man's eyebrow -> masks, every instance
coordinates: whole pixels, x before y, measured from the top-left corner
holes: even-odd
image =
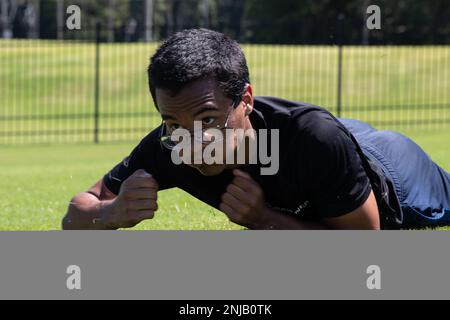
[[[199,114],[209,111],[219,111],[220,109],[214,106],[206,106],[202,108],[201,109],[194,113],[194,117],[198,116]]]
[[[201,114],[202,113],[209,111],[219,111],[220,109],[214,106],[206,106],[204,107],[203,107],[194,113],[193,117],[195,117]],[[172,116],[167,114],[161,114],[162,119],[165,120],[176,120],[175,117]]]

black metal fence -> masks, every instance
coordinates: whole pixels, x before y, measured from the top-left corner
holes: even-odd
[[[16,39],[0,40],[0,144],[94,142],[137,140],[161,122],[154,106],[147,88],[146,69],[150,58],[157,46],[156,42],[105,43],[107,30],[94,29],[70,32],[63,40]],[[321,105],[341,117],[355,118],[369,122],[379,128],[404,129],[450,129],[450,45],[407,46],[286,45],[242,44],[250,66],[252,84],[256,95],[269,95]]]

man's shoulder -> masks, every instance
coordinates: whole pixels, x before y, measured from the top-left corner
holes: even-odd
[[[138,147],[140,152],[145,153],[151,152],[152,153],[163,151],[163,148],[160,142],[161,128],[161,124],[146,134],[140,141],[137,147]]]
[[[255,109],[261,113],[269,129],[274,128],[278,128],[293,136],[296,140],[300,138],[319,142],[328,142],[334,138],[338,133],[342,132],[342,124],[328,111],[323,107],[304,102],[287,100],[273,97],[255,97]]]
[[[170,157],[170,152],[163,148],[162,144],[160,142],[160,134],[161,126],[158,126],[143,137],[135,148],[133,152],[141,158],[145,163],[153,166],[158,167],[167,162],[166,160]]]
[[[314,110],[319,111],[326,111],[323,107],[309,103],[300,101],[289,100],[281,98],[268,96],[256,96],[254,99],[255,108],[263,112],[265,111],[267,112],[292,114],[294,112],[296,113],[304,111],[310,111]]]

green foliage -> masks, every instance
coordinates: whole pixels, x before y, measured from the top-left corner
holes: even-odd
[[[450,11],[448,7],[448,0],[401,0],[397,1],[381,0],[374,2],[367,0],[302,0],[240,0],[152,0],[153,8],[152,23],[154,39],[162,39],[179,30],[196,27],[207,27],[224,32],[243,42],[258,43],[332,44],[343,42],[350,44],[372,43],[385,44],[435,44],[449,43],[450,35]],[[111,29],[111,24],[116,29],[122,27],[131,16],[138,21],[138,30],[142,38],[142,31],[145,25],[145,0],[64,0],[64,4],[79,4],[83,11],[83,21],[91,28],[98,20]],[[41,8],[41,36],[55,38],[56,14],[56,0],[40,0]],[[365,23],[368,16],[366,12],[367,6],[377,4],[381,9],[382,30],[367,31]],[[115,40],[121,41],[120,37]]]

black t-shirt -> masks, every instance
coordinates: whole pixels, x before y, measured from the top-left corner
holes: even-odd
[[[256,97],[254,101],[254,109],[250,116],[250,120],[254,129],[279,129],[279,169],[276,175],[260,175],[261,164],[247,165],[239,168],[249,173],[252,177],[263,189],[267,205],[281,212],[303,219],[317,221],[323,218],[342,216],[358,208],[366,201],[371,191],[371,185],[349,132],[327,111],[317,106],[269,97]],[[220,207],[221,197],[233,177],[231,171],[227,170],[216,176],[204,176],[195,169],[183,164],[177,166],[171,161],[170,152],[159,143],[159,127],[147,135],[124,160],[115,166],[103,179],[105,185],[113,194],[118,194],[122,182],[138,169],[144,169],[153,175],[162,190],[174,187],[180,188],[202,201],[216,208]]]

